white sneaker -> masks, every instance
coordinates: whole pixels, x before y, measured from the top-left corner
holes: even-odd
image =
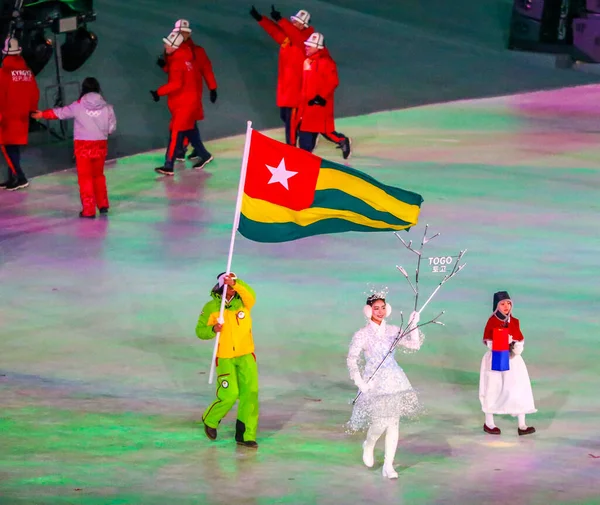
[[[366,467],[370,468],[374,466],[374,447],[369,448],[366,440],[364,443],[363,441],[363,461]]]
[[[383,468],[382,469],[382,473],[383,477],[390,479],[398,479],[398,474],[394,469],[393,465],[391,464],[384,464]]]

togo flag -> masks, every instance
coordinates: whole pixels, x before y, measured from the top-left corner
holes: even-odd
[[[315,235],[353,231],[364,232],[406,230],[417,224],[423,198],[419,194],[383,184],[366,174],[359,171],[318,157],[305,151],[274,140],[252,129],[251,133],[238,229],[243,236],[256,242],[285,242]]]

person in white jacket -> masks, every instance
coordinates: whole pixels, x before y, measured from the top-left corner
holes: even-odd
[[[347,364],[350,376],[361,392],[355,404],[348,426],[350,432],[368,429],[366,439],[363,444],[363,462],[368,467],[374,467],[374,448],[379,438],[385,433],[385,453],[382,471],[383,476],[392,479],[399,478],[393,464],[398,442],[400,417],[414,417],[421,409],[417,395],[403,370],[396,361],[393,354],[387,358],[379,370],[373,375],[376,369],[390,350],[400,331],[399,327],[386,324],[385,318],[389,317],[392,309],[385,299],[385,294],[381,293],[369,297],[364,308],[364,313],[368,320],[368,324],[354,334],[347,358]],[[411,314],[410,332],[397,343],[406,352],[416,351],[420,348],[423,338],[422,332],[415,328],[418,323],[418,313]],[[361,354],[364,354],[365,362],[364,369],[361,373]]]

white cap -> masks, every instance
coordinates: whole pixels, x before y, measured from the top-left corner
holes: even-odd
[[[14,38],[6,38],[2,53],[6,55],[16,55],[21,54],[22,49],[19,44],[18,40]]]
[[[167,38],[163,38],[163,42],[168,45],[176,49],[179,48],[184,41],[184,38],[182,34],[178,31],[174,31],[169,34]]]
[[[311,17],[307,10],[299,10],[296,15],[289,16],[292,21],[296,21],[301,23],[305,26],[303,27],[308,27],[309,25],[310,17]]]
[[[224,281],[226,276],[229,275],[232,279],[236,280],[237,278],[236,274],[232,272],[228,273],[230,274],[224,273],[220,274],[217,279],[219,288],[222,288],[224,285]]]
[[[319,49],[323,49],[324,47],[324,39],[323,35],[317,32],[315,32],[303,43],[307,46],[312,47]]]
[[[180,19],[175,23],[173,32],[174,31],[190,33],[192,32],[189,21],[184,19]]]

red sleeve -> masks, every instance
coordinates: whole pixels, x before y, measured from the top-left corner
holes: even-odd
[[[184,76],[185,68],[176,62],[174,62],[169,66],[168,79],[168,83],[158,88],[157,92],[159,96],[164,96],[179,90],[183,85]]]
[[[292,44],[299,47],[303,49],[304,43],[310,36],[313,30],[308,29],[300,30],[293,25],[290,20],[286,18],[281,18],[277,24],[281,29],[285,35],[291,40]]]
[[[39,99],[40,95],[39,88],[36,81],[34,76],[32,83],[31,99],[30,106],[30,111],[33,112],[38,110]]]
[[[6,74],[0,68],[0,123],[3,117],[6,107],[7,98],[8,90],[8,85],[6,81]]]
[[[196,46],[195,50],[196,54],[196,59],[200,66],[200,70],[204,80],[206,83],[209,90],[217,89],[217,83],[214,74],[211,62],[205,50],[201,46]]]
[[[257,23],[266,31],[268,35],[272,37],[279,46],[284,42],[286,38],[286,34],[279,25],[267,17],[263,16],[261,20]]]
[[[333,60],[329,58],[325,58],[318,63],[323,66],[319,69],[322,74],[322,79],[320,88],[318,94],[323,97],[330,96],[338,86],[339,82],[337,70],[337,66]]]
[[[42,111],[42,118],[45,119],[50,120],[54,120],[59,119],[57,115],[55,113],[53,109],[48,109],[44,111]]]
[[[513,338],[513,340],[518,340],[520,341],[525,340],[520,328],[520,323],[518,319],[512,317],[511,321],[511,325],[510,331]]]
[[[494,326],[492,318],[489,318],[487,322],[484,331],[483,338],[484,342],[486,340],[492,341],[493,339],[493,332]]]

